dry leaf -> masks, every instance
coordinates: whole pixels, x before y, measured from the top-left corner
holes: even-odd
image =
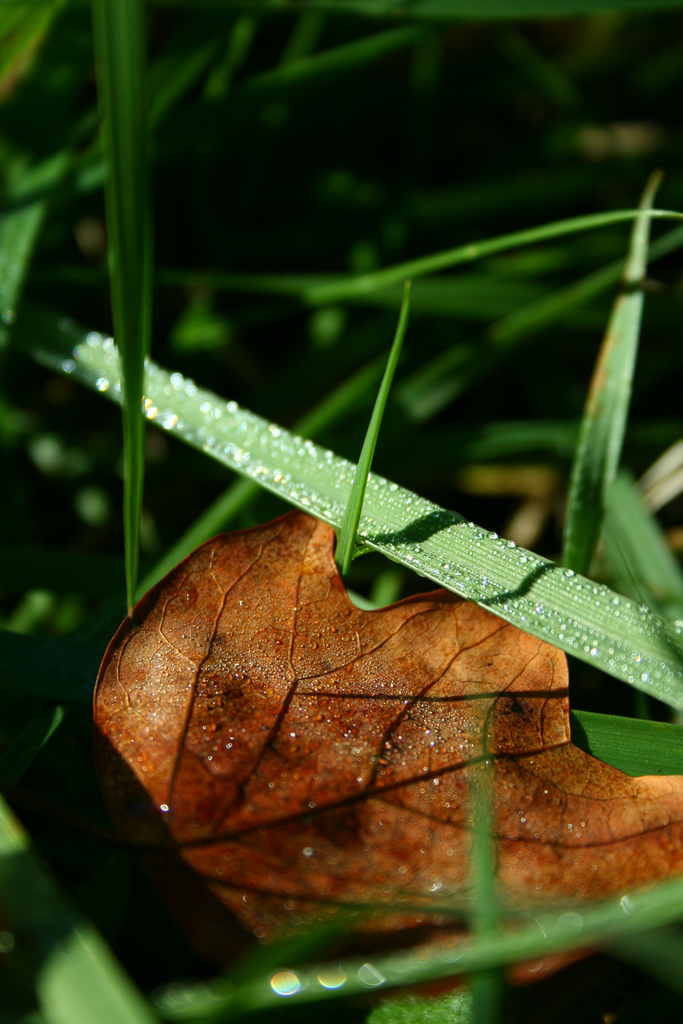
[[[565,654],[445,591],[436,591],[373,613],[359,610],[349,601],[333,561],[332,528],[296,511],[265,527],[216,537],[199,548],[144,598],[119,630],[105,655],[96,692],[96,754],[103,793],[121,838],[141,848],[170,901],[203,948],[219,959],[227,955],[232,941],[224,920],[226,907],[259,937],[269,937],[289,925],[326,918],[339,905],[373,906],[389,928],[433,920],[434,901],[462,900],[470,885],[473,800],[487,758],[491,761],[497,893],[508,904],[594,900],[670,876],[683,868],[683,777],[630,778],[570,744]]]

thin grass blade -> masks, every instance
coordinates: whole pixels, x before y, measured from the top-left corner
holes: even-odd
[[[335,556],[340,571],[344,576],[348,573],[356,544],[358,527],[362,511],[368,477],[371,467],[381,424],[394,375],[399,359],[407,327],[410,308],[410,281],[406,281],[399,319],[394,339],[366,435],[358,465],[353,480],[348,504],[343,519]]]
[[[396,398],[413,422],[426,422],[457,398],[473,382],[490,371],[493,362],[507,356],[523,342],[554,323],[566,321],[573,312],[617,283],[623,273],[624,265],[623,260],[614,262],[560,290],[528,304],[492,323],[481,337],[458,343],[432,360],[427,361],[397,387]],[[651,245],[648,262],[667,254],[683,244],[683,229],[675,228]]]
[[[492,761],[485,760],[485,769],[479,778],[476,787],[470,784],[469,798],[473,825],[471,863],[471,882],[474,901],[471,917],[471,932],[484,941],[497,933],[500,908],[495,898],[495,842],[493,834],[493,790]],[[505,980],[501,967],[478,972],[471,981],[473,1024],[495,1024],[499,1020],[505,987]],[[486,737],[482,736],[484,750],[486,750]]]
[[[631,220],[643,215],[641,209],[617,211],[571,218],[465,245],[417,259],[408,261],[365,274],[311,287],[303,295],[304,301],[313,305],[344,301],[405,280],[424,276],[461,264],[475,261],[511,249],[539,243],[551,239]],[[671,211],[650,210],[649,217],[681,220],[683,214]]]
[[[608,947],[614,942],[675,921],[683,914],[683,880],[675,879],[651,889],[626,894],[589,907],[562,908],[556,912],[539,912],[494,935],[469,938],[446,950],[436,951],[428,958],[410,951],[337,962],[334,967],[342,981],[333,989],[326,988],[325,983],[331,965],[317,964],[290,969],[298,987],[288,996],[287,1005],[294,1012],[308,1003],[319,1003],[372,991],[378,994],[395,986],[419,984],[441,978],[472,974],[514,963],[545,957],[566,949]],[[269,972],[232,990],[222,978],[197,986],[187,985],[180,999],[177,988],[158,994],[156,1002],[166,1019],[173,1020],[230,1020],[240,1013],[272,1010],[282,1002],[273,984],[274,974]],[[439,906],[439,911],[454,917],[462,916],[462,912],[446,906]]]
[[[650,222],[649,211],[663,175],[656,173],[648,180],[640,205],[641,213],[633,226],[628,255],[624,270],[622,292],[616,298],[594,371],[582,419],[570,483],[564,534],[562,560],[568,567],[582,573],[587,572],[599,534],[609,488],[614,480],[620,459],[629,407],[644,300],[642,282],[646,269]]]
[[[204,98],[211,100],[218,100],[224,97],[231,88],[234,77],[239,73],[249,54],[258,29],[258,20],[249,14],[243,14],[236,20],[230,32],[226,51],[222,60],[209,77],[204,90]]]
[[[152,261],[151,211],[148,191],[145,29],[145,0],[93,0],[92,7],[99,99],[102,122],[101,137],[107,167],[105,194],[113,321],[121,353],[123,386],[124,484],[124,518],[126,579],[129,609],[133,603],[138,574],[139,536],[144,474],[144,421],[141,410],[144,386],[144,362],[149,350],[151,331]]]
[[[283,90],[290,90],[301,85],[309,86],[351,71],[355,74],[362,65],[373,63],[388,54],[412,44],[419,36],[419,28],[397,28],[374,34],[353,42],[335,47],[325,51],[282,62],[275,68],[250,77],[239,88],[239,96],[252,98],[269,95],[274,92],[281,95]]]
[[[395,390],[396,399],[413,422],[426,422],[461,394],[468,385],[490,369],[492,360],[506,355],[521,342],[553,324],[562,320],[618,282],[623,272],[623,260],[615,261],[559,291],[530,302],[490,324],[484,335],[458,344],[426,363],[399,384]],[[160,269],[156,278],[163,284],[179,286],[187,284],[232,292],[294,295],[309,301],[314,288],[325,283],[310,276],[247,275]],[[472,279],[456,281],[438,279],[418,282],[413,287],[413,309],[445,315],[467,316],[467,299],[472,291]],[[650,246],[649,262],[667,255],[683,244],[683,228],[678,227],[658,239]],[[397,286],[391,286],[352,297],[346,301],[365,304],[393,305],[397,300]],[[490,320],[491,304],[486,307],[486,318]]]
[[[164,269],[159,271],[158,282],[169,285],[203,286],[247,293],[295,296],[305,305],[315,306],[364,300],[368,295],[381,289],[402,284],[408,277],[412,280],[524,246],[533,245],[552,239],[634,220],[643,212],[637,209],[615,211],[560,220],[529,229],[467,244],[364,274],[326,279],[318,275],[290,275],[221,273],[213,272],[191,273],[181,270]],[[651,210],[649,216],[654,219],[683,220],[683,214],[675,211]]]

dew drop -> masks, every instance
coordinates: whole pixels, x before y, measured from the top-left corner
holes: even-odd
[[[364,986],[372,988],[379,986],[385,983],[386,979],[376,967],[369,963],[365,963],[358,969],[357,974],[358,981]]]
[[[270,980],[271,987],[276,994],[280,996],[287,997],[294,995],[300,991],[302,987],[300,979],[294,972],[287,970],[282,970],[275,973]]]
[[[321,969],[318,973],[317,977],[320,985],[327,989],[337,989],[341,987],[347,979],[347,975],[340,966],[329,965]]]
[[[583,927],[584,921],[583,916],[575,912],[568,912],[561,915],[558,919],[558,924],[578,931]]]

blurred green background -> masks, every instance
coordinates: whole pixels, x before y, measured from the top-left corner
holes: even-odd
[[[310,299],[306,286],[329,275],[357,273],[565,217],[634,207],[652,169],[666,170],[656,205],[683,210],[682,148],[683,16],[674,11],[528,20],[440,20],[369,17],[348,10],[198,3],[149,6],[148,33],[155,269],[152,352],[154,359],[287,428],[324,406],[306,436],[356,461],[401,303],[398,286],[330,306]],[[26,357],[52,324],[112,331],[90,11],[83,3],[0,4],[0,306],[3,346],[0,356],[0,455],[4,485],[0,511],[0,614],[4,630],[80,641],[97,657],[125,613],[121,500],[122,446],[119,410]],[[625,255],[628,224],[507,253],[415,283],[409,329],[373,464],[376,471],[551,559],[559,555],[567,480],[586,391],[615,290],[613,283],[578,301],[569,288]],[[90,709],[86,700],[68,705],[64,721],[9,795],[51,866],[99,926],[142,989],[207,970],[174,931],[132,860],[96,834],[106,827],[90,763]],[[683,433],[680,401],[682,284],[680,251],[651,264],[624,464],[638,477]],[[223,468],[149,427],[142,537],[143,570],[151,567],[230,483]],[[599,960],[569,982],[544,983],[533,998],[518,994],[520,1020],[564,1020],[579,1007],[593,1019],[628,1021],[656,997],[667,1020],[678,1004],[652,983]],[[632,692],[584,666],[573,664],[573,707],[631,715],[644,709]],[[420,580],[372,555],[355,564],[350,586],[382,603],[424,588]],[[11,688],[0,693],[0,753],[37,718],[53,715],[51,695],[27,701]],[[286,509],[263,493],[245,504],[224,526],[235,529],[268,520]],[[682,501],[674,495],[659,512],[673,549],[683,549]],[[593,573],[640,598],[639,583],[599,555]],[[31,998],[20,982],[14,1020],[29,1012]],[[8,792],[14,780],[10,758],[0,779]],[[672,227],[654,224],[654,243]],[[365,1005],[341,1012],[364,1019]]]

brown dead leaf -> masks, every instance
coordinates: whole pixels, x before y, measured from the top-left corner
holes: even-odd
[[[111,642],[102,665],[95,698],[96,756],[104,796],[121,838],[145,851],[149,865],[196,940],[219,959],[228,953],[225,907],[259,937],[269,937],[289,925],[324,918],[340,905],[374,906],[388,928],[433,921],[434,900],[463,899],[470,884],[472,801],[486,758],[491,761],[497,890],[506,904],[596,900],[683,870],[683,777],[630,778],[570,744],[565,654],[445,591],[434,591],[373,613],[359,610],[349,601],[333,561],[332,528],[296,511],[262,528],[220,536],[200,547],[144,598]]]

